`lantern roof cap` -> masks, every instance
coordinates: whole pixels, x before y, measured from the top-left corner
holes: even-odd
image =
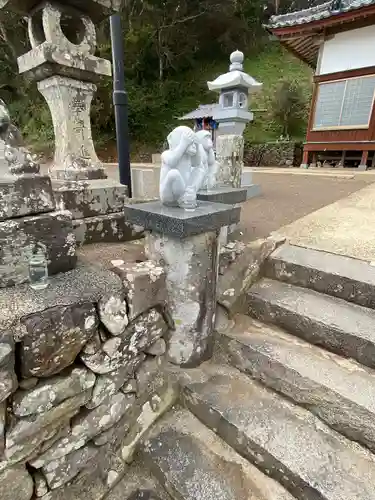
[[[251,76],[243,71],[244,53],[238,50],[237,50],[231,54],[230,59],[231,64],[228,72],[217,77],[214,81],[208,82],[208,89],[214,91],[219,91],[235,87],[242,87],[248,89],[250,93],[256,91],[262,87],[262,83],[260,83]]]

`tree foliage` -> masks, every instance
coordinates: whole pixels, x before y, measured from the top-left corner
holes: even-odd
[[[274,119],[280,126],[282,130],[282,136],[285,138],[289,138],[297,134],[304,122],[307,110],[306,107],[307,103],[300,87],[297,82],[285,80],[280,84],[274,97],[273,109]]]

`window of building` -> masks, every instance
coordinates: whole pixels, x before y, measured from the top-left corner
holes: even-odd
[[[247,95],[245,93],[241,92],[239,95],[239,107],[242,108],[242,109],[247,107],[248,103]]]
[[[343,80],[323,83],[319,84],[314,117],[313,130],[334,129],[368,128],[373,106],[375,87],[375,75],[370,76],[359,77]]]
[[[234,95],[231,91],[231,93],[227,93],[223,95],[223,104],[224,108],[229,108],[234,106]]]

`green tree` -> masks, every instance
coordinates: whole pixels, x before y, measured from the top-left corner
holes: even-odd
[[[301,134],[305,126],[307,113],[306,100],[301,88],[297,82],[284,80],[279,86],[275,94],[272,107],[274,118],[281,128],[283,137],[297,136]]]

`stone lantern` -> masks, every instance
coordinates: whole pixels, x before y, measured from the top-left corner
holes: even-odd
[[[248,122],[252,121],[254,115],[250,110],[250,101],[251,95],[262,87],[262,84],[258,82],[252,77],[243,71],[244,54],[240,51],[236,51],[231,54],[230,59],[231,64],[228,72],[220,76],[213,81],[208,83],[209,89],[220,93],[219,101],[219,105],[216,109],[213,117],[219,124],[216,145],[217,158],[221,168],[218,177],[218,185],[223,186],[230,186],[236,188],[241,187],[241,181],[243,162],[243,150],[244,144],[243,133]]]
[[[255,79],[243,71],[244,54],[240,51],[236,51],[231,54],[230,59],[231,63],[229,72],[221,75],[212,82],[208,82],[208,88],[213,91],[220,92],[219,105],[215,113],[214,118],[219,124],[219,134],[243,134],[246,124],[253,119],[253,114],[249,109],[250,95],[261,88],[262,84],[257,82]]]
[[[50,171],[53,182],[53,188],[58,208],[72,211],[78,243],[106,241],[124,241],[133,237],[132,228],[124,219],[123,208],[127,193],[127,188],[107,178],[104,167],[96,153],[92,137],[90,114],[91,103],[96,89],[96,83],[103,77],[111,77],[111,62],[95,56],[97,45],[95,25],[120,10],[122,0],[66,0],[60,2],[35,0],[0,0],[0,7],[28,17],[28,33],[31,46],[31,50],[18,58],[19,72],[35,80],[51,111],[55,135],[55,148],[54,161]]]
[[[39,90],[45,98],[50,109],[53,121],[56,141],[54,162],[52,175],[57,178],[73,180],[105,178],[104,169],[96,154],[91,135],[90,106],[96,88],[95,83],[103,76],[111,77],[111,65],[109,61],[96,57],[96,32],[94,22],[98,22],[119,9],[121,0],[110,2],[103,0],[88,0],[84,2],[71,0],[66,1],[64,5],[53,2],[10,0],[3,3],[5,8],[28,15],[28,32],[32,50],[18,58],[19,72],[37,80]]]

